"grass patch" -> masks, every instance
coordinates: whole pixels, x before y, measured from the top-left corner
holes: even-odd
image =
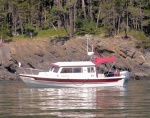
[[[140,47],[144,48],[145,49],[149,48],[150,46],[150,39],[143,41],[141,45],[140,43]]]
[[[28,37],[23,36],[25,35],[18,35],[20,36],[11,37],[13,41],[16,41],[22,39],[31,39]]]
[[[148,39],[147,38],[145,34],[144,33],[144,32],[132,30],[132,32],[131,30],[128,34],[134,38],[135,39],[141,41],[138,45],[142,48],[146,49],[150,47],[150,40]]]
[[[28,35],[28,37],[24,35],[20,35],[16,37],[9,37],[14,41],[22,39],[25,39],[30,40],[38,38],[48,38],[59,37],[63,37],[67,36],[67,33],[64,28],[60,28],[56,30],[54,29],[41,30],[37,31],[37,35],[32,38],[31,39]]]
[[[128,35],[132,36],[133,38],[141,41],[146,40],[147,37],[146,36],[144,33],[144,32],[132,30],[129,32],[128,31]]]
[[[141,42],[137,44],[140,46],[140,47],[145,49],[150,47],[150,39],[147,39],[146,34],[145,36],[144,32],[140,31],[131,30],[128,34],[134,38],[135,39],[141,41]]]
[[[37,36],[35,36],[39,38],[48,37],[58,37],[56,36],[61,37],[67,36],[67,32],[62,28],[55,30],[54,29],[42,30],[39,31]]]

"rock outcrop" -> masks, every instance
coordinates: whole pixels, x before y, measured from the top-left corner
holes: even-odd
[[[17,80],[19,76],[16,76],[16,74],[19,70],[18,63],[19,62],[24,66],[22,67],[31,68],[36,68],[44,70],[48,70],[50,65],[50,63],[60,61],[70,61],[83,60],[87,60],[91,59],[87,56],[86,50],[86,46],[87,46],[85,37],[78,37],[76,38],[71,39],[65,38],[45,39],[25,40],[19,40],[15,42],[7,43],[0,45],[0,80]],[[94,36],[90,36],[89,44],[93,44],[94,46],[95,52],[97,56],[105,57],[109,57],[114,56],[117,58],[117,68],[120,69],[128,70],[131,72],[131,76],[136,79],[145,78],[146,78],[150,77],[150,49],[143,49],[138,47],[136,42],[133,38],[129,37],[131,38],[125,40],[121,38],[111,38],[105,39]]]

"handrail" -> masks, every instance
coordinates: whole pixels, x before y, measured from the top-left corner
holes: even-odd
[[[27,74],[38,75],[39,73],[40,72],[44,72],[44,70],[39,69],[27,68],[20,67],[21,70],[19,70],[25,74]],[[22,70],[24,71],[21,71]]]

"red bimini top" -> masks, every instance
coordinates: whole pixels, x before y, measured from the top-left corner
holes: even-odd
[[[92,62],[97,66],[103,63],[114,62],[116,61],[116,58],[113,57],[109,58],[97,57],[96,57],[94,61]]]

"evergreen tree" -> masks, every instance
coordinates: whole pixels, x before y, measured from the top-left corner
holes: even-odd
[[[37,31],[52,28],[56,29],[63,27],[67,33],[70,37],[74,36],[74,33],[84,35],[85,33],[96,34],[99,28],[105,29],[105,33],[109,36],[118,34],[124,30],[126,36],[129,29],[144,31],[148,35],[150,35],[150,0],[0,0],[0,34],[7,36],[16,36],[19,34],[25,35],[26,34],[30,34],[33,36]]]

